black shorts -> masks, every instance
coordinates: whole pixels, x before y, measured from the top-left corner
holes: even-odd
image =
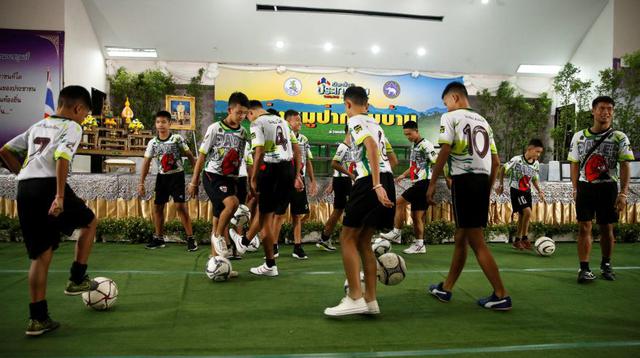
[[[285,213],[291,201],[291,194],[294,186],[295,170],[291,161],[276,163],[264,163],[258,172],[257,185],[259,194],[258,203],[259,212],[263,214],[270,213],[281,215]]]
[[[30,259],[35,259],[50,248],[54,250],[58,248],[61,233],[70,236],[76,228],[87,227],[95,217],[93,211],[87,207],[82,199],[78,198],[70,187],[66,184],[63,211],[58,217],[47,215],[56,194],[56,178],[35,178],[18,181],[17,205],[19,220],[28,254]]]
[[[579,222],[592,221],[595,215],[597,224],[612,224],[618,222],[618,212],[616,211],[615,204],[618,193],[618,188],[617,183],[613,182],[597,183],[590,183],[579,181],[578,183],[576,201],[576,209],[577,219]]]
[[[204,171],[203,174],[203,185],[206,192],[213,205],[213,216],[217,218],[225,208],[224,200],[230,196],[235,196],[237,192],[237,178],[224,176]]]
[[[168,203],[170,195],[175,203],[185,203],[185,176],[183,171],[175,173],[169,174],[158,174],[156,178],[155,191],[155,198],[154,203],[160,205]]]
[[[425,179],[416,182],[408,189],[403,192],[401,196],[411,204],[411,211],[426,211],[428,207],[426,196],[427,191],[429,184],[429,180]]]
[[[352,181],[350,177],[333,177],[332,184],[334,195],[334,201],[333,205],[334,209],[344,209],[346,205],[348,199],[352,188]]]
[[[452,176],[452,200],[455,220],[457,228],[479,228],[487,226],[489,209],[490,194],[489,179],[488,175],[472,173]]]
[[[238,177],[237,182],[237,196],[240,204],[245,204],[247,200],[248,191],[247,182],[247,177]]]
[[[371,176],[358,179],[354,184],[345,209],[345,215],[342,222],[344,226],[356,228],[367,227],[375,228],[379,230],[389,229],[393,227],[395,211],[395,205],[390,208],[386,208],[379,202],[376,194],[373,188]],[[380,173],[380,181],[387,194],[388,199],[395,202],[395,185],[392,173]]]
[[[309,205],[307,196],[306,185],[303,191],[299,192],[294,188],[292,189],[290,206],[291,210],[291,215],[303,215],[309,213]]]
[[[525,208],[532,208],[532,197],[531,190],[523,191],[517,189],[510,186],[510,195],[513,213],[522,213]]]

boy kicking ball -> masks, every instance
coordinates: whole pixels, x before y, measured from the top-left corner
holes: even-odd
[[[504,174],[509,175],[509,179],[510,195],[513,213],[518,213],[517,231],[515,240],[512,246],[514,249],[523,250],[532,250],[532,246],[528,238],[528,230],[531,216],[532,206],[531,183],[535,187],[541,200],[545,201],[544,193],[539,186],[539,164],[538,160],[544,150],[542,142],[538,139],[531,139],[524,154],[520,155],[514,157],[501,168],[499,172],[498,185],[495,192],[499,195],[503,194],[504,188],[503,184]]]
[[[90,111],[92,106],[89,92],[85,88],[78,86],[67,86],[60,92],[56,114],[39,121],[22,134],[9,141],[0,151],[0,156],[9,170],[18,174],[17,206],[20,224],[28,254],[31,261],[28,278],[30,301],[29,307],[30,320],[25,334],[31,336],[38,336],[58,328],[60,324],[50,318],[46,299],[47,277],[54,250],[58,248],[61,232],[70,236],[76,228],[80,228],[80,236],[76,244],[75,257],[70,269],[70,277],[64,291],[65,295],[76,295],[95,289],[95,285],[86,274],[88,260],[95,236],[97,222],[94,214],[66,183],[69,170],[69,165],[82,137],[82,129],[80,124]],[[22,166],[18,159],[25,154],[26,158]]]
[[[442,173],[446,162],[451,163],[449,168],[452,179],[452,200],[456,227],[454,252],[449,272],[445,281],[430,286],[428,292],[443,302],[449,302],[452,297],[452,290],[464,267],[469,246],[471,247],[485,275],[490,282],[494,291],[490,296],[477,301],[480,306],[494,310],[510,310],[512,306],[511,298],[507,294],[502,282],[497,265],[483,237],[483,227],[487,227],[490,193],[500,164],[491,128],[482,116],[470,109],[467,91],[461,82],[451,82],[443,91],[442,98],[449,112],[442,115],[439,141],[441,148],[434,166],[432,177],[427,193],[427,199],[433,206],[437,180]]]
[[[138,187],[138,193],[142,198],[145,194],[145,180],[148,173],[151,161],[155,158],[158,170],[155,187],[154,212],[154,219],[155,233],[152,240],[145,248],[150,249],[161,248],[165,246],[164,235],[164,208],[170,196],[173,198],[178,214],[186,233],[187,251],[195,251],[199,248],[193,237],[192,223],[185,202],[185,177],[182,160],[182,154],[187,157],[193,167],[195,163],[195,159],[184,139],[180,134],[171,134],[170,129],[171,114],[166,111],[160,111],[156,114],[155,123],[157,136],[150,140],[145,151],[140,180]]]

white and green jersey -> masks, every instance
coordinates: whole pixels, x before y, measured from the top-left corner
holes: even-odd
[[[348,126],[352,141],[352,149],[357,175],[356,180],[367,176],[371,175],[371,170],[364,142],[366,138],[371,137],[375,142],[377,147],[377,151],[376,155],[379,162],[380,173],[392,173],[392,169],[388,159],[388,154],[392,152],[392,148],[381,127],[370,117],[364,114],[359,114],[348,119]]]
[[[629,161],[634,160],[634,155],[628,137],[622,131],[613,131],[586,159],[585,157],[590,150],[602,137],[606,132],[602,133],[594,133],[589,129],[584,129],[574,134],[572,139],[568,156],[569,161],[581,164],[579,180],[585,182],[597,183],[600,182],[618,182],[618,162]],[[587,162],[582,165],[585,160]]]
[[[306,166],[307,160],[312,160],[313,158],[308,138],[304,135],[299,132],[296,136],[301,154],[301,173],[304,178],[306,175]]]
[[[422,138],[418,143],[413,143],[410,154],[410,179],[414,182],[422,180],[431,179],[432,173],[431,166],[435,164],[437,155],[434,147],[432,143],[426,139]]]
[[[199,152],[207,156],[206,162],[204,170],[210,173],[216,174],[224,176],[235,177],[239,176],[242,160],[248,140],[248,134],[245,128],[240,125],[236,128],[231,128],[222,121],[218,121],[209,126],[199,150]]]
[[[276,163],[290,161],[293,159],[293,153],[292,144],[298,144],[298,141],[286,121],[280,117],[268,114],[263,114],[251,123],[250,129],[251,133],[251,138],[252,150],[259,146],[264,147],[264,163]]]
[[[353,172],[355,164],[353,156],[353,152],[349,146],[344,143],[340,143],[332,160],[338,162],[343,168],[349,172]],[[334,169],[333,177],[348,177],[347,175],[339,171]]]
[[[18,156],[25,159],[21,170],[17,177],[17,180],[22,180],[34,178],[41,178],[56,177],[56,161],[61,158],[71,161],[77,149],[82,137],[82,127],[77,123],[72,120],[54,115],[39,121],[32,126],[26,131],[6,143],[4,147]]]
[[[239,172],[238,177],[246,177],[248,176],[248,172],[247,165],[253,165],[253,153],[250,145],[248,142],[246,146],[245,144],[245,149],[244,154],[242,158],[241,165],[239,169]]]
[[[540,169],[539,162],[535,160],[531,162],[527,161],[524,155],[520,155],[512,157],[504,166],[505,172],[509,179],[509,183],[510,187],[522,191],[531,191],[531,182],[537,182],[539,179],[539,173]]]
[[[166,139],[162,140],[157,136],[151,139],[148,144],[144,156],[146,158],[151,158],[156,160],[158,170],[158,174],[170,174],[184,171],[183,166],[182,154],[188,152],[189,148],[186,142],[182,136],[178,134],[171,134]]]
[[[497,153],[492,130],[486,119],[479,114],[470,109],[459,109],[442,115],[441,120],[440,133],[438,143],[451,145],[451,152],[448,160],[452,176],[471,173],[491,175],[491,155]]]

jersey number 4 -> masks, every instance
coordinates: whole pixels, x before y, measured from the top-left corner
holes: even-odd
[[[472,128],[468,123],[463,129],[463,133],[467,136],[468,142],[468,154],[473,156],[474,152],[481,158],[483,158],[487,155],[489,148],[489,137],[488,133],[485,128],[481,126],[477,126]],[[481,134],[483,138],[483,144],[482,148],[479,148],[476,139],[478,134]]]

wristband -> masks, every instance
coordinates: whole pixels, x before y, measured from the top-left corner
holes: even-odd
[[[192,183],[187,184],[190,186],[196,187],[199,186]]]
[[[372,190],[376,190],[378,188],[382,187],[382,184],[378,184],[372,187]]]

